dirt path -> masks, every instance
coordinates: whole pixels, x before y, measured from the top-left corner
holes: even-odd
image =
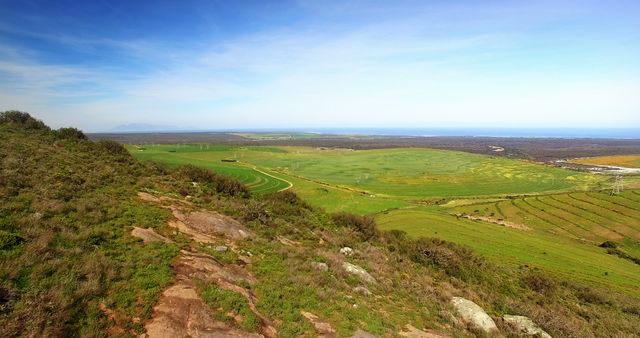
[[[174,283],[162,293],[151,318],[145,325],[146,333],[141,336],[150,338],[179,337],[277,337],[277,332],[268,319],[257,310],[255,296],[247,286],[254,283],[255,279],[245,267],[251,260],[247,257],[241,257],[241,263],[223,264],[210,255],[194,251],[182,250],[173,265],[175,276]],[[171,210],[174,218],[168,221],[169,225],[200,243],[214,243],[223,240],[230,244],[232,251],[235,246],[235,241],[241,240],[254,236],[241,223],[221,214],[206,210],[193,211],[194,206],[187,202],[165,197],[159,198],[147,193],[138,193],[139,198],[147,202],[156,204]],[[194,281],[196,280],[225,290],[234,292],[245,298],[249,308],[260,321],[258,332],[249,332],[238,329],[233,325],[216,319],[210,306],[201,299]],[[235,315],[232,320],[237,323],[243,319]]]

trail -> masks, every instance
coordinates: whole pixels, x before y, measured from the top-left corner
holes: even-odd
[[[263,174],[272,178],[286,182],[290,186],[281,189],[276,192],[279,192],[285,191],[293,187],[293,183],[283,178],[280,178],[266,172],[257,168],[255,165],[245,162],[238,161],[238,163],[244,166],[251,168],[251,169]]]

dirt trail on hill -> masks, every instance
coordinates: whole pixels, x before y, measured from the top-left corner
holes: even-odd
[[[241,285],[252,285],[256,279],[246,270],[245,265],[251,261],[248,257],[241,257],[241,264],[221,264],[212,256],[198,252],[182,250],[173,265],[176,276],[173,284],[163,292],[154,310],[152,317],[145,325],[146,333],[140,336],[149,338],[162,337],[277,337],[277,332],[266,317],[260,313],[256,307],[256,297],[251,291]],[[238,240],[249,238],[253,235],[239,222],[229,217],[211,211],[190,211],[194,206],[187,202],[165,197],[156,197],[150,194],[141,192],[138,195],[141,200],[159,205],[172,211],[174,218],[167,223],[181,232],[192,237],[198,243],[213,243],[222,239],[231,244]],[[260,321],[258,333],[240,330],[226,322],[216,320],[210,307],[199,297],[194,280],[198,280],[238,294],[245,298],[250,309]],[[233,318],[237,321],[243,318]]]

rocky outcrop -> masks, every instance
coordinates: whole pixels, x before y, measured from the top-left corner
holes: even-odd
[[[446,334],[431,330],[420,330],[409,324],[407,324],[402,332],[399,333],[400,336],[411,338],[450,338],[450,336]]]
[[[498,331],[496,324],[490,316],[478,305],[471,301],[461,297],[453,297],[451,303],[464,322],[473,327],[481,330],[487,333],[494,333]]]
[[[336,332],[328,322],[324,321],[317,316],[311,313],[304,311],[300,311],[302,315],[312,323],[319,337],[326,338],[333,338],[337,337]]]
[[[378,283],[377,282],[374,277],[369,274],[366,270],[359,266],[352,264],[348,262],[344,262],[343,265],[344,270],[349,273],[354,275],[361,279],[363,281],[372,284]]]
[[[181,212],[183,211],[173,210],[173,214],[176,219],[168,224],[175,227],[181,232],[191,235],[194,240],[205,243],[214,243],[216,235],[221,235],[233,241],[246,239],[252,237],[252,233],[239,222],[227,216],[215,212],[209,211]]]
[[[162,241],[160,242],[169,243],[173,241],[163,236],[156,233],[153,229],[149,228],[146,229],[137,227],[134,226],[131,235],[138,238],[142,239],[144,243],[155,242]]]
[[[502,318],[505,323],[513,328],[520,334],[538,337],[545,338],[552,338],[549,334],[536,325],[531,319],[525,316],[509,315],[504,315]]]
[[[368,332],[359,329],[353,333],[349,338],[377,338],[376,336]]]

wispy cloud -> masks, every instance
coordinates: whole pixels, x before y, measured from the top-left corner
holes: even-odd
[[[216,128],[245,127],[358,125],[362,126],[417,125],[505,125],[530,124],[547,125],[547,120],[575,126],[575,116],[589,116],[585,124],[640,124],[638,117],[640,84],[637,68],[624,76],[612,75],[598,69],[581,69],[590,64],[567,65],[569,47],[540,35],[540,24],[553,25],[559,17],[583,15],[574,7],[551,11],[544,6],[527,5],[530,16],[519,6],[482,6],[483,15],[474,15],[471,8],[440,4],[420,7],[409,14],[404,6],[396,14],[374,6],[364,14],[357,3],[334,2],[332,6],[303,2],[315,19],[304,24],[278,26],[226,39],[201,38],[197,43],[156,40],[136,40],[82,37],[22,30],[0,24],[0,31],[46,40],[87,56],[107,51],[126,59],[125,65],[84,63],[58,64],[46,61],[35,51],[0,42],[0,109],[29,109],[53,125],[77,125],[89,130],[107,130],[118,124],[137,122]],[[489,23],[501,15],[510,15],[499,24]],[[357,24],[346,24],[342,17],[354,18]],[[544,44],[546,49],[538,52],[536,44]],[[521,19],[528,24],[515,24]]]

